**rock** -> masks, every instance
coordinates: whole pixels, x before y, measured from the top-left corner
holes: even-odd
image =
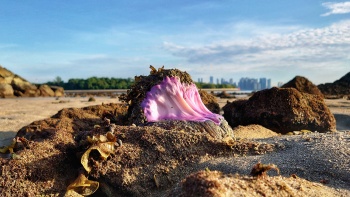
[[[26,91],[30,92],[30,96],[31,94],[31,93],[37,90],[37,87],[24,79],[18,76],[15,76],[12,81],[11,84],[14,90],[16,90],[20,91],[26,95],[29,95],[25,93]]]
[[[217,97],[224,98],[233,98],[236,97],[230,94],[225,91],[221,91],[223,92],[216,94]]]
[[[304,129],[308,130],[321,132],[336,131],[336,122],[334,116],[326,105],[323,99],[319,96],[300,92],[293,88],[273,88],[265,90],[257,92],[247,100],[240,100],[228,103],[223,107],[224,114],[223,115],[231,127],[235,127],[239,125],[259,124],[275,132],[283,134],[290,132],[304,130]]]
[[[310,81],[306,78],[301,76],[297,76],[290,81],[283,85],[281,88],[294,88],[301,92],[318,95],[323,98],[324,96],[321,91],[320,91],[316,85],[315,85]]]
[[[22,97],[32,97],[45,96],[43,97],[50,96],[63,96],[64,94],[64,90],[62,87],[58,87],[58,86],[52,88],[47,85],[41,85],[39,88],[35,85],[31,83],[19,76],[4,68],[0,66],[0,84],[8,84],[6,85],[2,85],[2,90],[0,90],[0,97],[4,97],[4,94],[9,95],[6,97],[13,95],[11,96]],[[5,91],[5,86],[7,92],[5,93],[1,93],[1,91]],[[12,95],[10,89],[8,85],[10,85],[12,89]]]
[[[39,89],[27,89],[26,91],[25,89],[25,93],[24,91],[23,97],[39,97],[40,95],[41,94]]]
[[[4,78],[9,77],[13,75],[13,73],[5,68],[4,68],[0,66],[0,77]]]
[[[13,80],[13,76],[5,77],[1,77],[0,75],[0,84],[11,84],[12,80]]]
[[[65,92],[64,94],[64,89],[62,87],[56,86],[51,86],[51,88],[54,92],[54,96],[56,97],[60,97],[64,96]]]
[[[326,95],[327,98],[332,96],[333,95],[337,96],[337,98],[345,95],[349,95],[350,93],[350,72],[348,73],[338,80],[334,81],[333,83],[329,83],[323,84],[318,85],[318,87],[323,94]]]
[[[40,85],[39,88],[40,92],[40,96],[47,97],[51,97],[55,96],[55,92],[47,85]]]
[[[14,97],[14,92],[12,86],[8,84],[1,84],[0,82],[0,98],[3,98]]]

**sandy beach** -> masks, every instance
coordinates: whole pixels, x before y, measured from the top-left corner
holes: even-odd
[[[329,191],[335,196],[346,196],[350,195],[350,154],[350,100],[340,99],[326,99],[325,102],[335,116],[337,121],[337,130],[340,132],[326,134],[322,133],[316,133],[305,135],[283,136],[272,134],[270,130],[262,128],[258,125],[237,129],[236,137],[249,138],[249,132],[254,132],[253,139],[259,143],[264,144],[272,144],[282,149],[272,154],[267,154],[243,157],[235,157],[229,158],[225,157],[212,159],[204,157],[200,163],[196,166],[197,171],[208,168],[211,170],[217,170],[228,174],[234,172],[241,174],[249,174],[250,167],[259,162],[276,164],[279,168],[283,177],[289,177],[294,174],[302,178],[315,183],[312,187],[319,187],[320,182],[325,181]],[[64,108],[79,108],[88,106],[119,102],[117,98],[103,97],[95,97],[96,101],[92,102],[88,102],[89,97],[77,97],[73,98],[24,98],[0,99],[0,146],[10,142],[18,130],[34,121],[41,120],[48,118],[55,114],[60,110]],[[227,99],[219,99],[220,108],[226,104]]]
[[[95,97],[97,101],[89,102],[88,103],[89,97],[73,97],[61,98],[57,99],[52,97],[38,97],[34,98],[16,98],[0,99],[0,146],[12,139],[16,134],[18,130],[34,121],[43,119],[48,118],[55,114],[60,110],[64,108],[79,108],[94,105],[99,105],[103,103],[115,103],[119,102],[118,98],[102,97]]]
[[[0,140],[11,137],[13,137],[18,130],[34,121],[48,118],[55,114],[60,110],[64,108],[78,108],[95,105],[99,105],[103,103],[119,103],[118,98],[102,97],[95,97],[96,101],[88,102],[89,97],[64,97],[59,99],[50,97],[39,97],[35,98],[20,98],[0,99]],[[325,102],[335,116],[337,123],[337,130],[341,131],[346,130],[350,130],[350,100],[340,99],[326,99]],[[236,99],[218,99],[218,102],[221,108],[229,101],[230,102]]]

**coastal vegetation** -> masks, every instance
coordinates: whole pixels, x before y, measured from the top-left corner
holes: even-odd
[[[96,77],[91,77],[86,79],[82,79],[78,78],[69,79],[68,82],[64,82],[60,77],[56,77],[52,82],[48,82],[45,84],[52,86],[58,86],[62,87],[66,90],[76,90],[97,89],[128,89],[134,82],[135,81],[131,78],[118,78]]]
[[[118,78],[96,77],[92,77],[85,79],[76,78],[70,79],[66,82],[63,81],[61,77],[58,76],[52,81],[47,82],[46,84],[50,86],[58,86],[62,87],[66,90],[76,90],[99,89],[130,89],[131,85],[134,83],[134,79],[130,78]],[[201,89],[220,88],[234,88],[236,87],[230,84],[221,84],[199,83],[195,83],[197,87],[197,88]]]

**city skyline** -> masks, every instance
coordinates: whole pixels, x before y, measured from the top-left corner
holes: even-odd
[[[220,84],[228,84],[233,85],[241,89],[242,90],[259,90],[268,89],[272,87],[273,87],[271,78],[261,77],[257,78],[241,77],[238,82],[234,81],[232,77],[227,80],[222,77],[215,78],[214,76],[210,76],[208,82],[203,80],[203,78],[198,78],[197,81],[199,83]],[[278,82],[277,85],[273,85],[279,87],[283,85],[285,83],[283,82]],[[214,78],[215,80],[216,78],[216,83],[215,82]]]

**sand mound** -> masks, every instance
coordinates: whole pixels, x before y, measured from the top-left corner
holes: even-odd
[[[271,137],[280,136],[277,133],[260,125],[252,124],[254,125],[242,126],[241,125],[234,128],[233,129],[234,134],[236,138],[244,138],[248,139],[261,138],[267,138]]]

